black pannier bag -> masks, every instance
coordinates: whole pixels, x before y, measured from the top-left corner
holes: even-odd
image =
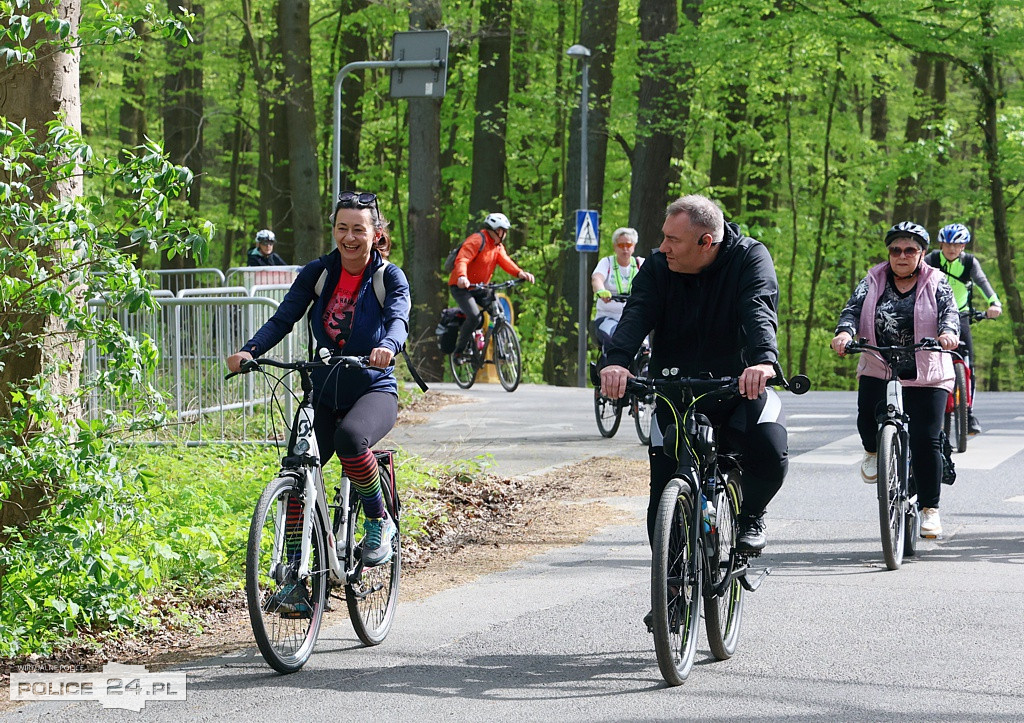
[[[466,317],[464,313],[457,307],[442,310],[440,321],[435,330],[440,350],[443,354],[450,354],[454,352],[456,347],[459,330]]]

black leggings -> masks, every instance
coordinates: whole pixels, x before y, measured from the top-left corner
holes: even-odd
[[[704,413],[719,430],[719,440],[722,450],[737,453],[743,470],[741,481],[742,500],[741,514],[761,515],[781,487],[788,470],[788,438],[778,395],[773,391],[766,391],[758,399],[749,400],[738,398],[707,406],[698,404],[698,411]],[[647,515],[648,538],[653,540],[654,526],[662,493],[669,480],[675,476],[678,462],[665,454],[662,445],[649,449],[651,491]],[[663,431],[672,420],[665,404],[659,402],[657,409],[659,426]]]
[[[398,400],[396,395],[388,392],[374,391],[362,395],[352,407],[344,411],[339,411],[323,406],[317,406],[315,412],[314,431],[320,451],[322,466],[326,464],[336,452],[343,457],[357,457],[377,443],[393,428],[397,420]]]
[[[908,426],[911,461],[920,507],[939,508],[942,462],[941,433],[948,392],[944,389],[932,387],[911,387],[903,386],[904,409],[910,420]],[[865,376],[859,379],[857,428],[865,451],[877,453],[877,416],[884,409],[886,380]]]
[[[482,319],[481,307],[488,303],[490,292],[486,289],[463,289],[456,286],[449,286],[450,291],[453,298],[467,318],[461,325],[456,345],[456,351],[460,353],[465,350],[474,331],[480,326]]]

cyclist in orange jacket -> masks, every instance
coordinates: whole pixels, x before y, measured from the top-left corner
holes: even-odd
[[[497,265],[513,276],[534,283],[534,276],[520,268],[509,256],[503,243],[510,228],[510,221],[503,213],[491,213],[484,221],[484,228],[465,239],[456,257],[449,281],[449,288],[453,299],[467,317],[461,326],[456,346],[456,353],[464,353],[475,329],[479,326],[482,313],[480,307],[488,293],[482,289],[470,289],[471,284],[489,284]]]

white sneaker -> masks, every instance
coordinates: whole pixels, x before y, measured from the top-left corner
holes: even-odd
[[[877,479],[877,453],[870,453],[865,451],[861,466],[860,473],[864,482],[868,484],[875,484]]]
[[[942,530],[938,508],[922,508],[921,513],[922,519],[920,531],[921,537],[930,538],[936,538],[942,534]]]

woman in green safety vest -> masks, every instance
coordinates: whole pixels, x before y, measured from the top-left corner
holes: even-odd
[[[609,342],[620,319],[625,303],[611,299],[612,295],[628,295],[637,271],[645,259],[633,256],[638,239],[637,231],[633,228],[619,227],[612,235],[614,255],[601,258],[591,276],[592,287],[596,297],[595,316],[592,326],[592,330],[602,348]]]
[[[1001,313],[1001,303],[977,260],[972,254],[965,252],[965,248],[971,241],[970,231],[962,224],[951,224],[942,228],[938,234],[941,250],[932,250],[925,258],[925,262],[944,272],[952,288],[961,319],[960,339],[967,349],[967,364],[973,366],[974,353],[970,325],[970,314],[974,309],[972,295],[976,286],[988,307],[985,313],[988,318],[997,318]],[[968,422],[968,434],[973,435],[981,433],[981,427],[973,413],[973,409],[969,409]],[[971,401],[973,401],[976,378],[971,374]]]

